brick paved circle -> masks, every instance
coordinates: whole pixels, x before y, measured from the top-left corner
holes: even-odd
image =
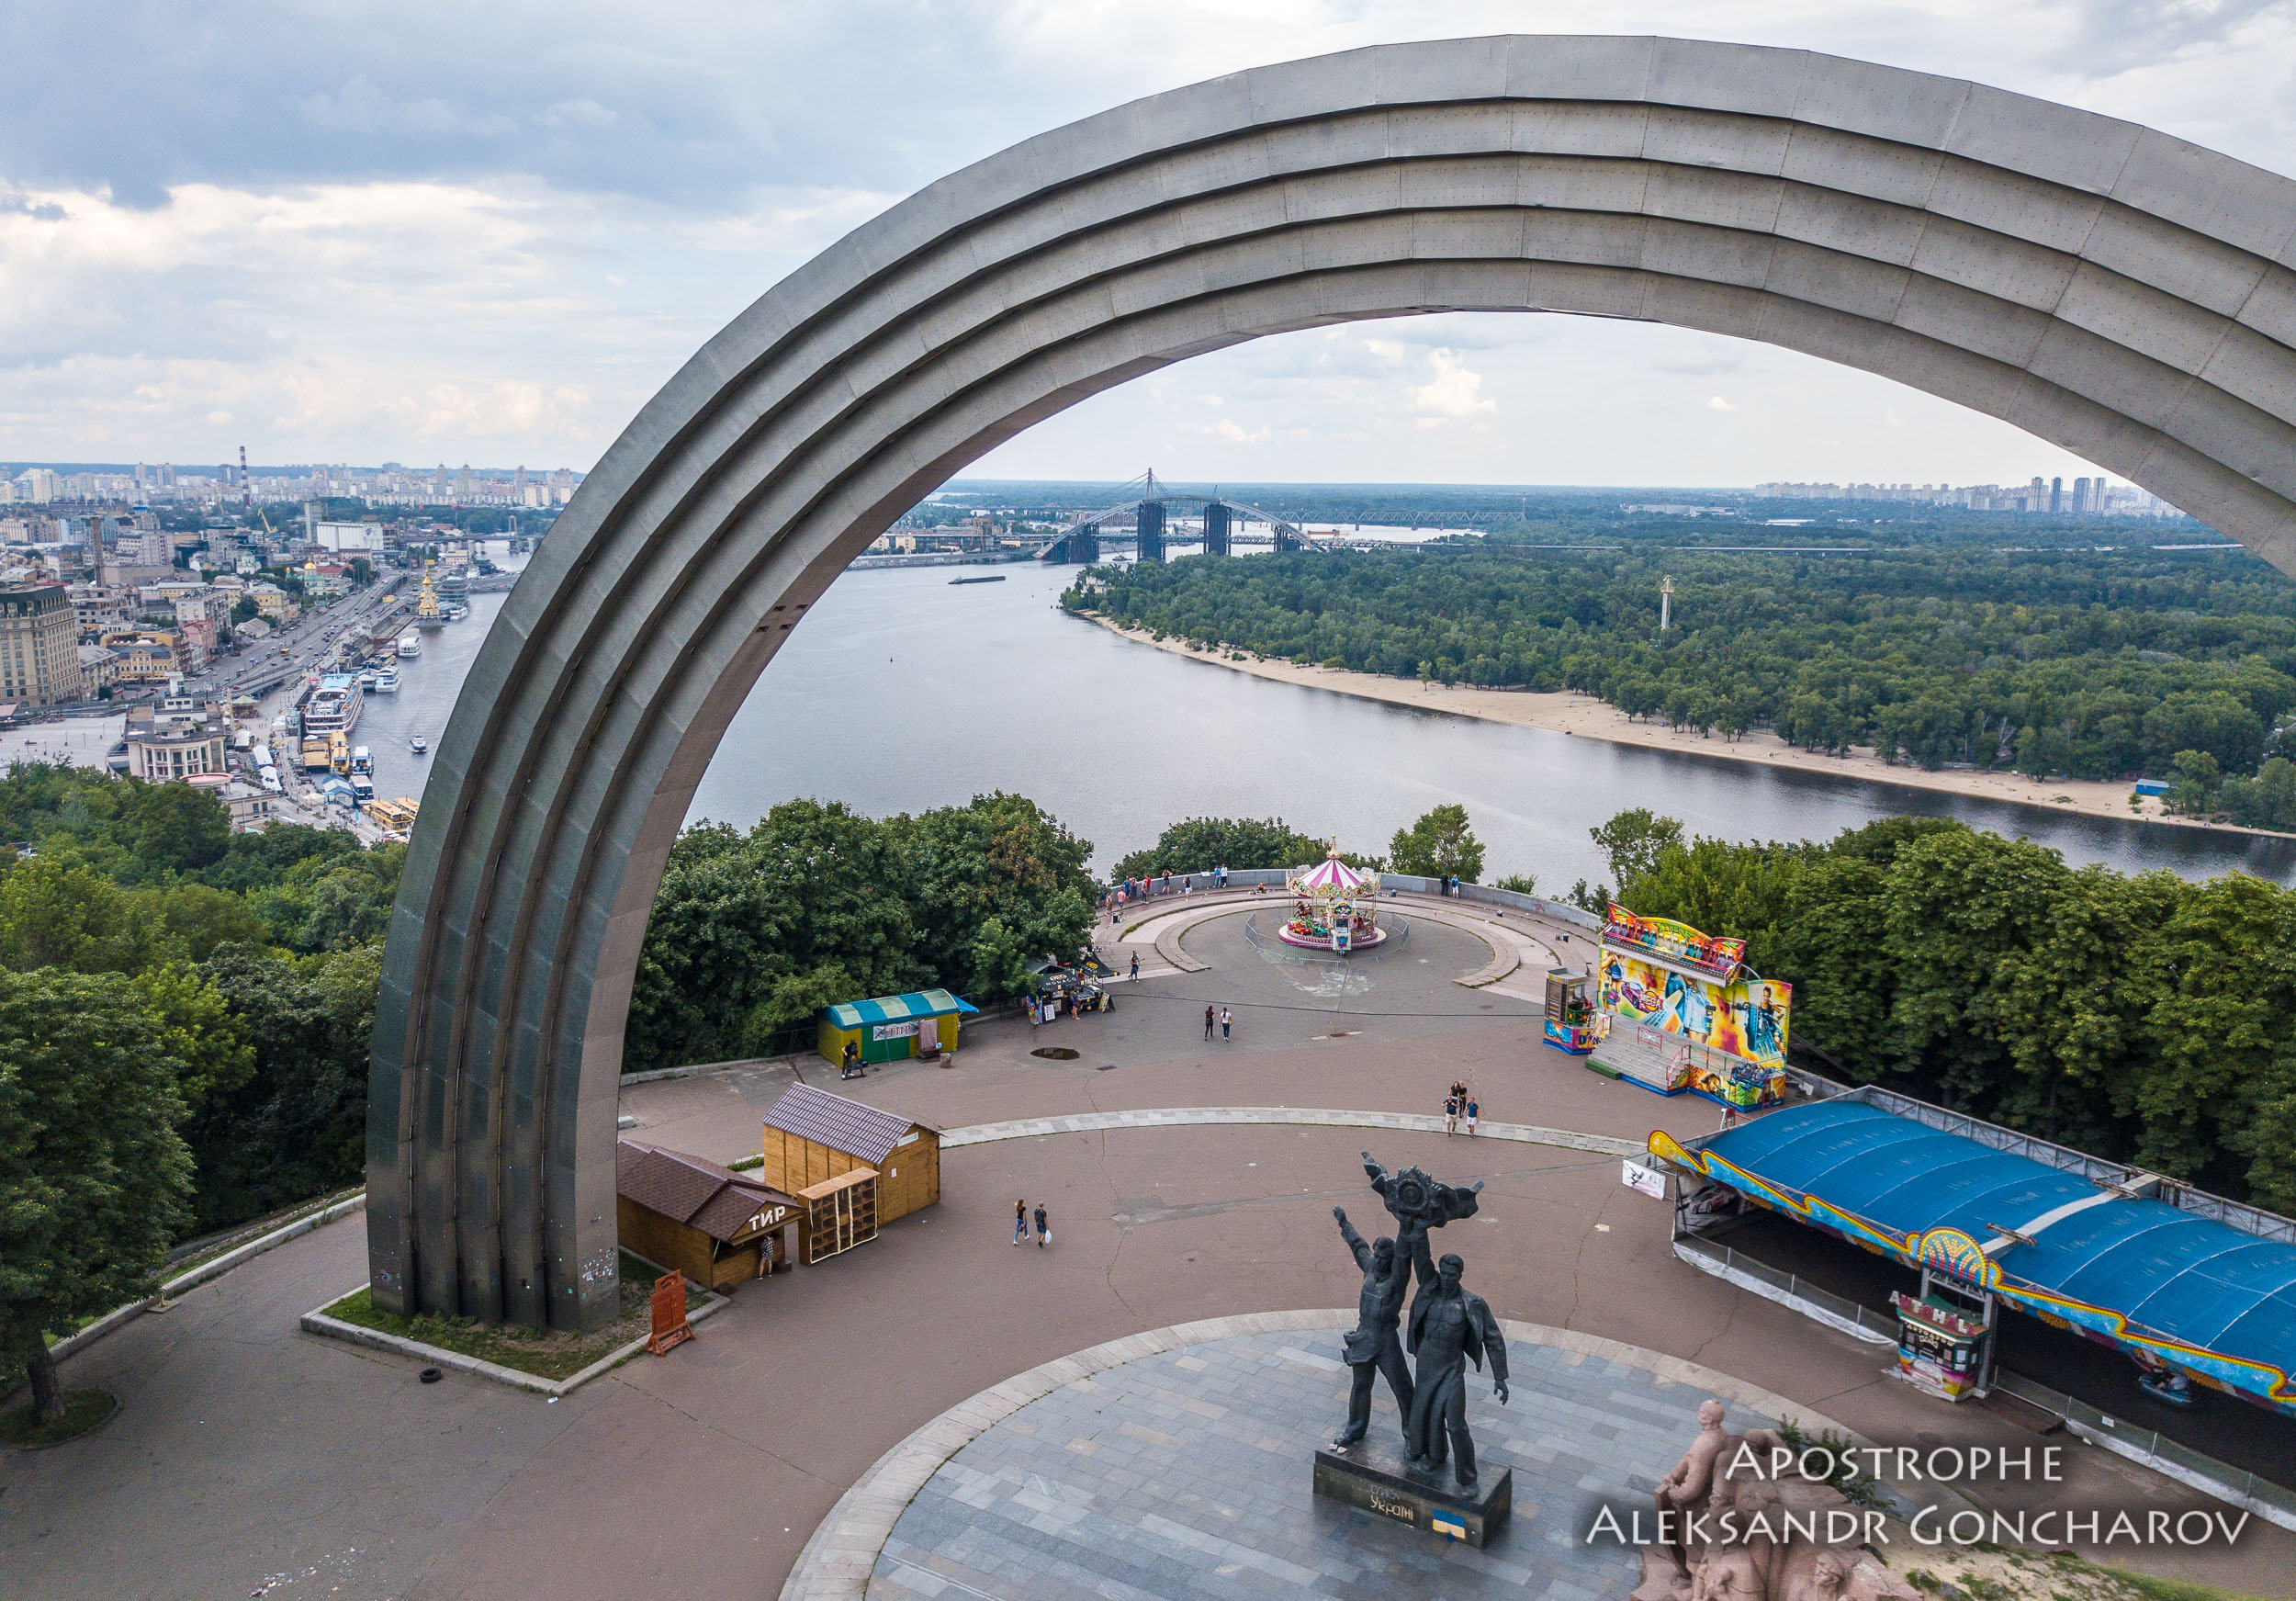
[[[1634,1563],[1580,1550],[1571,1534],[1593,1498],[1617,1493],[1639,1500],[1696,1434],[1695,1408],[1710,1395],[1727,1402],[1734,1429],[1793,1415],[1813,1430],[1841,1426],[1813,1410],[1700,1364],[1569,1329],[1503,1319],[1514,1380],[1511,1405],[1497,1407],[1485,1380],[1469,1380],[1479,1448],[1492,1463],[1515,1469],[1514,1523],[1480,1553],[1314,1500],[1309,1490],[1312,1452],[1343,1416],[1345,1380],[1337,1351],[1353,1314],[1336,1309],[1243,1314],[1146,1331],[1041,1365],[953,1406],[885,1454],[816,1528],[782,1591],[782,1601],[908,1601],[915,1596],[1051,1597],[1536,1595],[1564,1601],[1626,1596],[1637,1577]],[[1392,1404],[1380,1400],[1375,1427],[1394,1428]]]
[[[1613,1547],[1588,1548],[1580,1538],[1582,1509],[1600,1494],[1644,1499],[1697,1432],[1695,1410],[1706,1393],[1615,1360],[1535,1344],[1514,1344],[1513,1403],[1499,1407],[1485,1379],[1470,1379],[1470,1410],[1486,1473],[1514,1470],[1514,1517],[1480,1551],[1311,1494],[1311,1455],[1344,1417],[1347,1380],[1337,1330],[1272,1332],[1197,1343],[1138,1359],[1062,1386],[986,1429],[939,1468],[901,1515],[875,1563],[866,1593],[872,1601],[992,1595],[1001,1601],[1109,1601],[1136,1597],[1544,1597],[1550,1601],[1623,1601],[1639,1579],[1639,1564]],[[1381,1393],[1374,1428],[1391,1433],[1397,1426],[1391,1403]],[[1775,1421],[1739,1409],[1733,1427]]]

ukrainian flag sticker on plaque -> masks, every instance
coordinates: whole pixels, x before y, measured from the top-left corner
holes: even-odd
[[[1464,1520],[1458,1513],[1439,1508],[1431,1510],[1431,1526],[1434,1532],[1463,1540],[1466,1537],[1467,1531]]]

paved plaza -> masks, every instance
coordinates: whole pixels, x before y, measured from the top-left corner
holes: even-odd
[[[1486,1377],[1469,1378],[1470,1414],[1484,1475],[1513,1468],[1514,1516],[1481,1550],[1311,1494],[1311,1454],[1345,1415],[1348,1381],[1335,1331],[1262,1334],[1184,1347],[1097,1373],[1022,1408],[959,1451],[928,1482],[895,1525],[869,1584],[870,1601],[973,1596],[1008,1601],[1146,1601],[1147,1597],[1261,1601],[1407,1595],[1424,1601],[1623,1601],[1639,1580],[1639,1561],[1615,1547],[1584,1544],[1582,1522],[1596,1496],[1643,1502],[1698,1431],[1695,1412],[1705,1393],[1601,1358],[1514,1341],[1511,1404],[1497,1405]],[[1373,1428],[1391,1435],[1398,1426],[1391,1400],[1379,1396]],[[1734,1408],[1729,1426],[1738,1431],[1775,1421]]]
[[[1026,1121],[1031,1132],[948,1150],[941,1201],[829,1262],[747,1287],[668,1359],[639,1358],[557,1404],[457,1374],[423,1386],[417,1362],[298,1333],[296,1318],[365,1278],[364,1223],[356,1216],[290,1242],[95,1344],[63,1366],[67,1382],[111,1387],[126,1405],[96,1435],[45,1452],[0,1454],[0,1601],[617,1601],[670,1587],[684,1601],[769,1601],[833,1505],[915,1430],[1017,1375],[1145,1330],[1201,1319],[1351,1306],[1359,1280],[1330,1216],[1340,1203],[1367,1229],[1383,1216],[1364,1183],[1358,1152],[1485,1186],[1481,1214],[1447,1231],[1497,1314],[1695,1361],[1877,1438],[2004,1443],[2020,1437],[1988,1412],[1935,1404],[1882,1373],[1882,1353],[1694,1270],[1671,1254],[1669,1208],[1622,1187],[1615,1154],[1411,1129],[1285,1123],[1183,1125],[1120,1114],[1182,1108],[1320,1109],[1426,1116],[1462,1073],[1477,1086],[1486,1120],[1640,1142],[1654,1126],[1683,1138],[1714,1128],[1716,1108],[1611,1082],[1548,1049],[1521,1001],[1460,987],[1414,932],[1412,961],[1384,964],[1369,995],[1301,1000],[1280,973],[1153,971],[1117,987],[1118,1009],[1032,1028],[1015,1018],[975,1022],[949,1067],[906,1063],[846,1084],[823,1061],[748,1065],[624,1088],[623,1105],[647,1139],[721,1160],[757,1152],[761,1111],[797,1077],[951,1130]],[[2147,1550],[2147,1567],[2260,1595],[2296,1595],[2296,1538],[2257,1528],[2232,1553]],[[2213,1505],[2098,1449],[2076,1447],[2073,1494],[2150,1505]],[[1306,1496],[1311,1444],[1329,1434],[1336,1378],[1319,1370],[1301,1400],[1306,1438],[1263,1478],[1270,1496]],[[1056,1232],[1050,1250],[1010,1246],[1013,1200],[1046,1202]],[[1528,1382],[1500,1410],[1473,1381],[1493,1444],[1536,1415]],[[1203,1041],[1201,1006],[1224,995],[1237,1011],[1232,1039]],[[1224,960],[1225,919],[1187,940],[1188,949]],[[1419,1595],[1371,1574],[1351,1596]],[[1671,1466],[1688,1436],[1668,1420],[1662,1462]],[[1516,1511],[1547,1496],[1519,1477]],[[1070,1061],[1032,1055],[1049,1044],[1077,1050]]]

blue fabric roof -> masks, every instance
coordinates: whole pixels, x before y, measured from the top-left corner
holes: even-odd
[[[1703,1149],[1772,1185],[1806,1195],[1902,1237],[1951,1226],[1984,1243],[2004,1228],[2034,1235],[2033,1245],[2010,1246],[1997,1257],[2006,1280],[2109,1313],[2202,1350],[2296,1374],[2296,1246],[2268,1241],[2157,1201],[2117,1197],[2085,1178],[1860,1102],[1833,1100],[1781,1110],[1713,1138]],[[2094,1203],[2035,1230],[2032,1225],[2053,1211],[2080,1201]]]
[[[974,1013],[978,1009],[944,989],[937,989],[833,1005],[826,1009],[834,1027],[844,1029],[957,1013]]]

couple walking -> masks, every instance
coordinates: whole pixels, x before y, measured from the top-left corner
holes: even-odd
[[[1015,1224],[1012,1244],[1018,1247],[1027,1239],[1031,1220],[1025,1200],[1016,1199]],[[1050,1237],[1048,1214],[1044,1204],[1041,1202],[1034,1208],[1033,1220],[1039,1248],[1048,1246]]]
[[[1208,1004],[1204,1015],[1204,1039],[1211,1040],[1216,1025],[1221,1038],[1224,1040],[1232,1037],[1232,1011],[1225,1006],[1215,1007]]]
[[[1461,1117],[1465,1120],[1467,1133],[1470,1137],[1475,1133],[1480,1113],[1479,1101],[1461,1080],[1450,1088],[1445,1104],[1445,1121],[1446,1135],[1458,1133]]]

